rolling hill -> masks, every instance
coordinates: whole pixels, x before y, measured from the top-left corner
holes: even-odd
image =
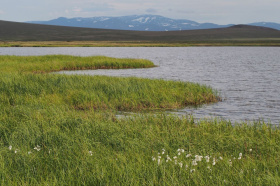
[[[158,41],[171,42],[175,41],[179,42],[186,41],[204,41],[223,40],[246,39],[268,39],[275,38],[280,39],[280,31],[274,29],[262,27],[245,25],[237,25],[225,28],[193,30],[175,31],[134,31],[120,30],[102,29],[80,28],[76,27],[56,26],[14,22],[4,21],[0,21],[0,40],[3,41]]]

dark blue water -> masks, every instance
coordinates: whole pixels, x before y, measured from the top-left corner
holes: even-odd
[[[57,54],[66,54],[82,56],[101,55],[116,57],[143,58],[151,60],[160,67],[148,69],[105,70],[98,70],[63,72],[69,74],[84,74],[97,75],[120,76],[132,76],[150,78],[186,81],[196,82],[208,85],[218,90],[224,101],[215,104],[205,105],[199,108],[186,108],[176,111],[180,114],[192,114],[197,118],[207,118],[215,116],[234,122],[247,121],[255,121],[260,119],[273,124],[280,124],[280,48],[272,47],[177,47],[171,48],[145,47],[133,48],[135,47],[105,48],[65,48],[0,48],[0,55],[34,55]]]

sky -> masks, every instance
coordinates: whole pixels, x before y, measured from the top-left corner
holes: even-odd
[[[28,21],[44,21],[54,19],[60,17],[65,17],[69,18],[78,17],[117,16],[148,14],[159,15],[176,19],[185,19],[203,23],[209,22],[219,24],[243,24],[263,21],[280,23],[280,0],[0,0],[0,20],[23,22]]]

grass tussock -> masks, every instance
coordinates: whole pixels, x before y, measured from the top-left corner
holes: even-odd
[[[109,59],[104,57],[87,58],[64,56],[22,57],[8,56],[0,56],[0,64],[0,185],[276,185],[280,183],[279,164],[280,144],[280,129],[260,122],[250,125],[245,123],[232,126],[230,122],[215,120],[194,121],[192,117],[181,117],[170,115],[149,113],[120,118],[115,117],[116,110],[130,110],[135,111],[142,110],[178,108],[187,105],[195,105],[218,101],[217,93],[209,87],[191,83],[135,78],[124,78],[97,76],[96,77],[86,76],[49,74],[44,72],[56,71],[67,68],[92,68],[100,58],[104,60],[99,66],[103,67]],[[139,62],[129,59],[130,63]]]

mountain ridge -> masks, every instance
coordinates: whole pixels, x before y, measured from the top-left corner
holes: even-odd
[[[233,40],[247,39],[258,40],[269,39],[273,38],[280,39],[280,31],[278,30],[255,26],[246,25],[229,27],[225,28],[192,30],[172,31],[164,32],[166,31],[140,31],[120,30],[104,29],[82,28],[75,27],[57,26],[37,24],[23,23],[4,21],[0,21],[0,41],[136,41],[165,42],[175,42],[198,41]]]
[[[71,18],[61,17],[47,21],[29,21],[25,23],[45,24],[48,25],[66,26],[88,28],[112,29],[123,30],[146,31],[166,31],[189,30],[209,29],[214,28],[224,28],[229,27],[235,24],[230,24],[222,25],[211,23],[200,23],[186,19],[173,19],[158,15],[145,14],[143,15],[137,15],[125,16],[113,17],[109,16],[91,17],[85,18],[81,17],[77,17]],[[271,22],[257,22],[255,23],[249,23],[246,25],[259,26],[266,27],[275,29],[280,30],[280,24]]]

